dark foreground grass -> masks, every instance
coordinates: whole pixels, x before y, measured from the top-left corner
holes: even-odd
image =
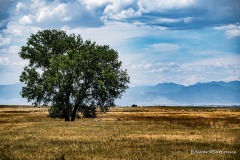
[[[222,160],[229,159],[239,159],[240,155],[240,109],[220,108],[198,108],[151,107],[147,108],[112,108],[109,113],[100,115],[94,119],[78,119],[74,122],[65,122],[60,119],[52,119],[47,117],[47,109],[23,107],[12,108],[0,107],[0,160],[18,159],[21,160],[44,159],[87,159],[140,159],[148,160],[175,159],[197,159],[195,160],[206,159]],[[223,151],[234,151],[234,153],[223,153]],[[197,151],[205,151],[205,153],[197,153]]]

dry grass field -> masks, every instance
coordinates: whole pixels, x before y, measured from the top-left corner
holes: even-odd
[[[0,160],[20,160],[67,159],[71,160],[82,159],[90,160],[95,159],[116,159],[151,160],[172,159],[182,160],[192,159],[196,160],[207,159],[222,160],[239,159],[240,155],[240,108],[207,108],[173,107],[151,107],[129,108],[111,108],[107,114],[99,114],[97,118],[91,119],[78,119],[74,122],[65,122],[61,119],[54,119],[48,118],[48,113],[46,108],[36,108],[16,106],[0,106]]]

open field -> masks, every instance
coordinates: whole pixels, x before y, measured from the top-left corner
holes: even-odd
[[[196,160],[207,159],[221,160],[230,159],[239,159],[240,155],[240,108],[200,108],[178,107],[155,107],[133,108],[111,108],[107,114],[99,114],[97,118],[91,119],[78,119],[74,122],[65,122],[61,119],[52,119],[47,117],[48,113],[46,108],[40,108],[5,106],[0,106],[0,160],[17,159],[23,160],[42,159],[69,159],[73,160],[78,159],[139,159],[147,160],[176,159],[192,159]],[[196,151],[205,151],[209,153],[201,153],[197,154]],[[232,153],[223,153],[223,151],[232,151]]]

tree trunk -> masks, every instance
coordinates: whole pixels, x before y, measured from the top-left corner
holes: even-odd
[[[78,106],[75,106],[72,112],[71,117],[71,121],[75,121],[77,109],[78,109]]]
[[[66,109],[65,108],[64,113],[65,121],[70,121],[70,118],[68,114],[68,110]]]
[[[65,117],[65,121],[70,121],[70,117],[68,115],[66,116]]]

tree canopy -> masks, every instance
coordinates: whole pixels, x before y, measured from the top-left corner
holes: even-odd
[[[89,40],[83,41],[80,35],[71,34],[67,35],[65,31],[53,29],[54,30],[43,30],[31,35],[27,40],[26,46],[22,46],[21,50],[19,54],[22,59],[29,60],[29,64],[24,69],[20,77],[20,81],[24,83],[25,85],[22,89],[21,95],[31,101],[36,105],[50,106],[50,116],[55,117],[65,118],[66,121],[74,121],[78,111],[82,112],[84,116],[88,117],[95,116],[96,107],[99,106],[102,111],[106,111],[109,106],[113,106],[115,98],[120,98],[123,92],[128,88],[129,78],[126,70],[121,69],[122,62],[118,60],[118,53],[107,45],[97,45],[96,43]]]

